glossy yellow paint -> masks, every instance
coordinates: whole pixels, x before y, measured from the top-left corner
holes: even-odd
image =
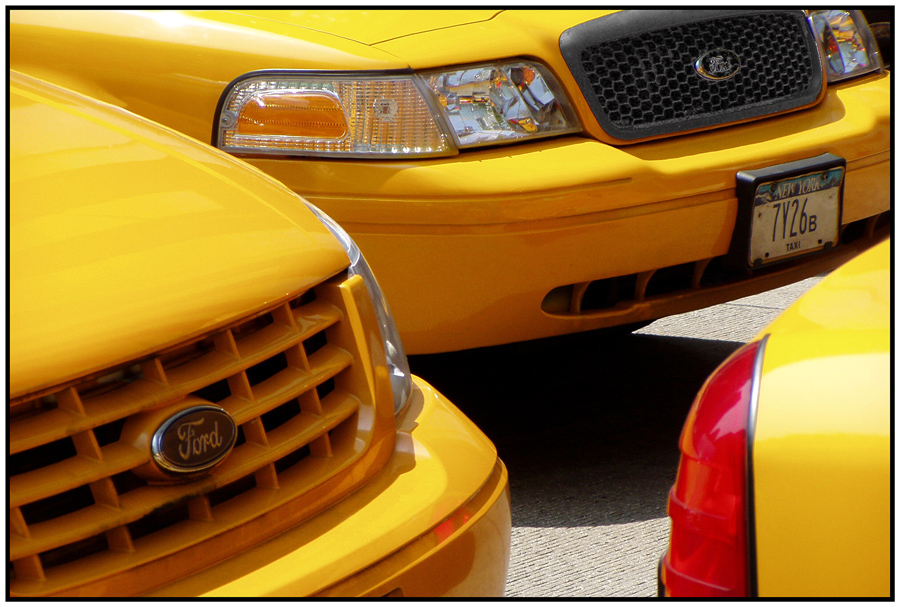
[[[295,194],[242,162],[122,110],[14,72],[10,76],[10,398],[22,397],[141,357],[208,332],[277,303],[343,270],[349,262],[343,248]],[[507,473],[491,442],[455,407],[417,377],[411,401],[395,421],[376,317],[360,277],[351,277],[334,296],[354,299],[340,331],[351,333],[342,343],[355,343],[368,381],[357,392],[371,391],[374,405],[360,412],[373,443],[357,466],[304,494],[305,522],[228,560],[156,591],[156,595],[279,596],[380,594],[471,596],[503,593],[508,562],[511,524]],[[80,571],[77,566],[65,568],[60,592],[79,593],[79,584],[96,573]],[[152,565],[176,578],[181,576],[189,550]],[[100,578],[85,594],[129,595],[135,590],[108,585]],[[146,576],[147,562],[120,578]],[[335,497],[362,483],[362,487],[329,508]],[[166,581],[162,579],[141,580],[151,587]]]
[[[391,55],[352,40],[267,19],[259,19],[225,11],[33,11],[11,11],[17,43],[10,55],[12,68],[124,108],[207,143],[211,138],[213,113],[223,89],[231,80],[249,71],[275,68],[392,70],[407,68],[406,63]],[[61,61],[67,54],[60,54],[61,48],[68,48],[68,59]]]
[[[211,330],[245,315],[247,311],[275,303],[342,270],[349,263],[345,252],[296,195],[239,162],[222,154],[211,154],[208,147],[113,107],[103,106],[71,92],[13,73],[10,78],[10,283],[10,396],[14,398],[137,358]]]
[[[398,420],[397,444],[393,456],[375,478],[358,491],[325,512],[277,538],[191,578],[156,591],[150,596],[263,597],[288,597],[320,593],[324,596],[381,596],[400,590],[400,596],[482,596],[503,594],[509,550],[510,518],[507,474],[492,444],[463,414],[424,381],[416,377],[412,403]]]
[[[890,210],[891,73],[869,76],[832,86],[817,107],[746,124],[622,147],[610,146],[570,74],[557,45],[565,29],[610,12],[593,10],[527,11],[278,11],[10,12],[10,62],[14,68],[51,78],[139,113],[199,139],[210,141],[217,101],[227,83],[247,72],[269,68],[355,70],[422,69],[522,56],[546,63],[566,90],[584,130],[580,135],[487,149],[469,150],[448,158],[389,161],[307,159],[247,159],[333,216],[356,238],[389,299],[409,353],[437,352],[530,339],[656,318],[743,296],[831,269],[846,258],[837,255],[813,265],[776,273],[758,282],[629,302],[599,314],[555,314],[542,310],[543,297],[559,286],[631,274],[711,258],[727,251],[736,215],[735,173],[832,152],[848,162],[843,219],[845,224]]]
[[[831,274],[793,305],[769,327],[759,397],[759,406],[753,454],[759,596],[889,596],[891,592],[891,372],[891,273],[890,242],[884,242]]]
[[[422,32],[447,28],[490,20],[501,11],[495,10],[429,10],[426,17],[421,11],[376,9],[370,10],[286,10],[282,9],[246,10],[231,11],[260,20],[269,20],[288,25],[324,32],[370,45]]]

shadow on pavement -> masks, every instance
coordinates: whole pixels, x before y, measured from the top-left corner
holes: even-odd
[[[410,357],[411,370],[439,389],[459,407],[492,439],[510,472],[514,527],[564,527],[618,524],[664,517],[667,492],[674,480],[678,459],[677,440],[694,396],[710,372],[742,343],[644,334],[618,335],[600,332],[453,353]]]

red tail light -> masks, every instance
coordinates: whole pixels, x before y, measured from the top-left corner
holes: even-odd
[[[662,581],[669,596],[744,597],[751,592],[748,527],[750,499],[748,485],[748,429],[757,354],[762,342],[753,342],[737,351],[717,369],[704,385],[694,402],[681,435],[680,448],[682,453],[676,481],[670,493],[668,510],[672,523],[670,545],[662,565]]]

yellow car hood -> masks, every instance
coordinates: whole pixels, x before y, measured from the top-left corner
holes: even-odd
[[[141,357],[258,310],[337,273],[349,263],[343,248],[293,193],[243,163],[129,113],[12,72],[9,82],[10,139],[9,344],[10,398],[15,398]]]
[[[280,23],[302,27],[338,36],[369,45],[418,33],[489,20],[501,11],[494,10],[323,10],[258,10],[230,11],[256,19],[275,21]]]

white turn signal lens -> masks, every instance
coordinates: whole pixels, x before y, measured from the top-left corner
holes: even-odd
[[[505,64],[488,64],[465,67],[449,71],[445,70],[422,73],[423,77],[436,96],[447,121],[453,130],[458,145],[462,148],[557,135],[579,131],[580,127],[559,86],[551,74],[538,64],[519,61]]]
[[[232,86],[224,98],[218,124],[218,147],[231,153],[293,155],[316,155],[354,157],[372,157],[437,156],[455,154],[456,150],[436,123],[433,112],[416,76],[407,74],[382,75],[262,72],[242,79]]]
[[[813,29],[821,47],[829,83],[869,73],[883,69],[883,62],[876,43],[861,12],[854,10],[849,11],[845,10],[830,9],[811,11],[809,15]]]

